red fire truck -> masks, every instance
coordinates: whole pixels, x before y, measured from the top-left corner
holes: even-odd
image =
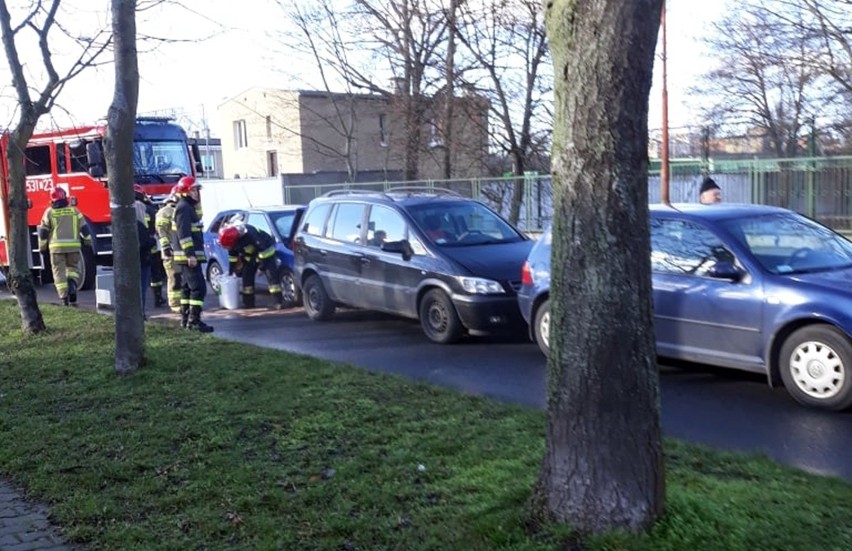
[[[103,142],[107,128],[105,124],[80,127],[35,134],[29,141],[25,154],[26,192],[31,205],[27,220],[31,237],[31,269],[45,281],[50,277],[49,259],[38,251],[36,229],[45,210],[50,204],[50,192],[57,187],[63,187],[86,218],[94,242],[93,247],[83,247],[82,289],[93,288],[97,265],[112,265],[112,233],[110,227],[111,216]],[[185,131],[170,119],[159,117],[139,117],[136,122],[134,134],[134,182],[143,186],[155,202],[163,200],[183,175],[194,175],[201,170],[200,155],[197,145],[189,141]],[[0,205],[0,269],[7,270],[9,262],[6,245],[8,222],[8,210],[5,205]],[[8,173],[4,165],[0,175],[0,185],[4,186],[2,197],[8,198]],[[0,139],[1,164],[5,165],[5,151],[8,146],[8,133],[4,133]]]

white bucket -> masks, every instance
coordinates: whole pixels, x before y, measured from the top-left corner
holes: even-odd
[[[220,291],[218,296],[219,298],[220,307],[225,309],[234,310],[239,308],[239,302],[240,280],[237,276],[227,276],[223,275],[218,280]]]

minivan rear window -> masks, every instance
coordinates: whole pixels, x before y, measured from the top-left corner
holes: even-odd
[[[331,205],[326,203],[317,205],[308,212],[302,225],[302,231],[310,235],[322,236],[323,234],[325,224]]]

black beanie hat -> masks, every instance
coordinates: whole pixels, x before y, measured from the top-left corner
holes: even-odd
[[[700,193],[703,193],[709,190],[714,189],[721,189],[712,178],[706,177],[702,182],[700,188]]]

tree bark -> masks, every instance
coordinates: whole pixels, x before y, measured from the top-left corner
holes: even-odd
[[[108,129],[104,142],[110,192],[114,269],[115,299],[115,370],[121,374],[140,368],[144,360],[144,324],[140,288],[141,277],[138,235],[133,185],[133,138],[138,97],[139,77],[136,44],[136,0],[111,0],[113,37],[115,52],[115,86],[113,99],[108,112]]]
[[[647,114],[655,47],[661,12],[661,0],[550,0],[546,5],[546,26],[554,60],[556,106],[554,126],[553,165],[555,200],[551,285],[551,353],[548,363],[547,445],[541,469],[531,502],[531,523],[566,522],[582,534],[622,529],[636,531],[650,527],[663,513],[665,488],[659,412],[659,386],[652,326],[647,178]]]
[[[36,286],[29,266],[32,249],[27,219],[28,213],[28,205],[25,190],[25,179],[23,157],[26,144],[33,132],[34,125],[22,125],[11,134],[6,153],[9,170],[9,193],[8,202],[9,214],[6,245],[9,258],[9,271],[8,286],[17,299],[24,334],[34,334],[42,332],[46,326],[38,304]]]

